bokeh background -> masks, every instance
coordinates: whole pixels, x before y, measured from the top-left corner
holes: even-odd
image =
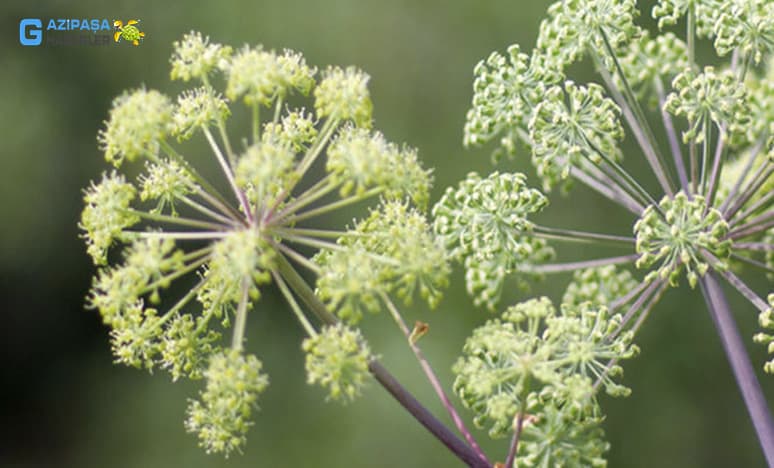
[[[113,98],[123,90],[143,84],[175,95],[182,87],[168,80],[171,42],[194,28],[220,42],[302,50],[312,65],[355,64],[370,73],[376,125],[389,139],[418,147],[426,166],[435,168],[434,200],[471,170],[491,172],[490,149],[464,150],[461,145],[464,116],[471,98],[472,69],[480,59],[515,42],[530,49],[548,1],[491,0],[481,1],[373,0],[225,0],[218,2],[52,1],[1,3],[0,8],[0,236],[0,376],[0,467],[108,467],[121,468],[192,467],[409,467],[458,466],[457,462],[373,382],[361,399],[347,406],[325,402],[322,390],[306,386],[300,345],[301,331],[273,290],[249,318],[248,348],[261,357],[272,379],[243,454],[226,459],[206,455],[182,428],[186,402],[198,392],[200,382],[172,383],[165,373],[152,374],[111,364],[107,333],[95,313],[82,308],[93,271],[75,227],[81,210],[81,189],[106,168],[94,139]],[[669,292],[638,337],[643,355],[626,365],[625,383],[634,389],[632,397],[620,401],[603,398],[612,467],[754,467],[764,463],[726,361],[698,293],[684,289]],[[141,47],[20,47],[17,22],[23,17],[140,18],[147,37]],[[491,316],[471,306],[458,271],[446,298],[436,311],[410,310],[407,316],[429,322],[432,332],[421,343],[446,385],[451,386],[451,367],[468,332]],[[581,187],[565,200],[558,197],[540,221],[548,225],[628,233],[633,219]],[[373,316],[363,326],[373,348],[395,374],[439,415],[444,414],[397,330],[387,316]],[[755,311],[732,292],[729,296],[748,339],[755,329]],[[533,294],[560,295],[569,277],[557,276],[535,287]],[[606,251],[566,246],[559,251],[564,260],[595,258]],[[482,430],[478,437],[492,457],[504,459],[508,441],[490,441]],[[580,64],[572,75],[578,82],[595,79],[589,64]],[[524,157],[502,164],[500,170],[529,170]],[[325,221],[340,225],[363,213],[353,211]],[[636,151],[627,150],[634,171],[645,171]],[[509,288],[504,304],[528,297]],[[756,364],[763,362],[764,350],[749,345]],[[764,390],[774,402],[773,378],[767,377]],[[763,278],[751,278],[759,292],[767,289]]]

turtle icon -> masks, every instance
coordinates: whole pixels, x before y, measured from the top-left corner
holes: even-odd
[[[122,20],[114,20],[113,25],[116,29],[114,36],[114,41],[119,42],[122,38],[126,41],[131,42],[134,46],[138,46],[141,40],[145,37],[145,33],[140,31],[135,25],[139,23],[139,20],[128,20],[125,25]]]

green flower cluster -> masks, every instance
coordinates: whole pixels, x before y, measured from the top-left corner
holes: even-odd
[[[368,376],[368,363],[372,358],[369,348],[358,330],[347,327],[342,324],[325,327],[318,336],[307,338],[303,343],[303,349],[306,353],[306,363],[307,379],[309,384],[318,384],[329,389],[329,398],[334,400],[351,401],[359,396]]]
[[[171,79],[200,82],[173,100],[154,90],[138,89],[117,97],[98,139],[107,161],[119,169],[126,162],[142,161],[145,170],[134,182],[113,170],[86,189],[80,226],[93,262],[99,267],[88,300],[110,328],[111,344],[117,362],[140,368],[169,370],[173,381],[183,377],[206,380],[201,399],[191,403],[186,426],[208,452],[230,453],[242,447],[257,398],[269,383],[259,359],[244,350],[248,319],[265,288],[276,283],[310,338],[304,343],[309,381],[327,388],[332,399],[350,400],[360,394],[372,355],[359,331],[331,324],[319,331],[294,298],[311,293],[293,263],[316,273],[319,297],[345,320],[356,321],[364,310],[376,310],[392,292],[408,303],[417,294],[436,306],[449,273],[444,246],[437,241],[422,211],[428,202],[432,173],[421,166],[415,150],[391,143],[379,132],[370,130],[372,106],[367,86],[369,76],[354,68],[329,67],[317,83],[315,68],[307,65],[302,54],[287,50],[280,52],[247,46],[235,51],[193,31],[177,42],[171,60]],[[303,228],[303,221],[380,196],[383,203],[349,231]],[[227,195],[207,180],[171,142],[203,137],[227,184]],[[235,148],[226,126],[234,104],[242,101],[250,109],[252,135]],[[291,94],[313,95],[315,112],[286,105]],[[312,166],[324,157],[327,173],[317,181],[307,181]],[[316,262],[297,252],[298,245],[316,248]],[[180,298],[171,297],[176,281],[187,286]],[[115,260],[112,251],[123,246],[123,262]],[[309,306],[325,322],[327,315]],[[260,118],[268,106],[270,118]],[[230,331],[230,346],[222,335]]]
[[[384,201],[378,210],[373,210],[367,218],[359,222],[338,240],[339,250],[323,251],[314,258],[320,268],[317,285],[318,293],[325,303],[343,319],[351,323],[358,323],[365,312],[376,312],[382,309],[380,298],[384,295],[394,293],[409,305],[417,292],[433,308],[441,300],[441,292],[448,282],[449,268],[444,247],[435,237],[424,215],[404,202],[396,201]]]
[[[227,456],[232,452],[239,449],[245,443],[245,435],[251,424],[251,413],[256,404],[257,398],[266,388],[269,382],[268,377],[261,372],[262,364],[254,355],[242,355],[238,350],[230,350],[214,354],[210,359],[210,363],[204,374],[207,382],[206,388],[201,394],[201,400],[191,400],[188,409],[188,418],[185,424],[188,431],[197,434],[201,444],[208,453],[223,453]]]
[[[717,209],[708,208],[705,199],[698,195],[691,199],[681,191],[674,198],[664,197],[659,204],[659,210],[654,206],[649,206],[634,226],[637,241],[636,250],[640,255],[636,262],[637,268],[648,268],[660,262],[660,266],[647,274],[645,280],[668,279],[671,286],[677,286],[679,277],[684,266],[690,287],[695,287],[700,276],[704,276],[711,264],[713,268],[722,270],[727,268],[726,260],[730,256],[732,241],[727,239],[728,224]]]
[[[544,297],[520,303],[507,309],[501,316],[476,329],[463,347],[463,357],[453,366],[457,377],[453,386],[466,406],[476,412],[476,425],[491,424],[490,433],[493,437],[502,436],[516,429],[518,419],[529,415],[531,422],[525,427],[525,437],[520,443],[519,452],[526,460],[547,457],[548,465],[565,465],[574,459],[598,460],[607,448],[601,437],[599,409],[594,394],[596,385],[603,385],[608,393],[615,396],[627,396],[630,390],[612,380],[623,371],[616,361],[634,357],[639,351],[632,343],[633,332],[620,332],[622,316],[610,314],[607,307],[585,302],[578,305],[564,304],[558,312],[549,299]],[[537,434],[555,433],[556,438],[540,440]],[[581,437],[584,443],[563,444],[576,437]],[[553,426],[560,418],[565,424]]]
[[[731,137],[732,141],[739,141],[738,135],[744,136],[750,125],[750,111],[747,102],[746,88],[740,83],[732,72],[716,73],[713,67],[705,67],[702,73],[696,74],[692,69],[687,69],[675,77],[673,84],[675,92],[669,95],[664,106],[665,110],[677,116],[685,115],[691,127],[683,133],[683,142],[694,141],[701,144],[707,138],[710,131],[710,122],[714,122],[724,139]]]
[[[527,188],[524,174],[501,174],[496,172],[484,179],[472,172],[456,189],[450,187],[433,209],[434,231],[446,246],[452,258],[465,263],[467,289],[477,305],[483,304],[493,310],[500,298],[506,276],[517,271],[521,278],[529,274],[532,266],[552,258],[553,250],[542,240],[528,235],[534,224],[527,218],[541,211],[547,204],[547,199],[538,190]]]

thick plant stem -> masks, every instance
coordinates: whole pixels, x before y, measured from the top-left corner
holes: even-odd
[[[766,460],[769,467],[774,467],[774,421],[768,408],[767,403],[735,323],[724,294],[714,273],[708,273],[700,282],[703,294],[736,380],[751,419]]]
[[[491,468],[490,464],[481,459],[476,452],[458,437],[431,413],[376,360],[372,359],[369,364],[369,371],[373,376],[393,397],[405,409],[434,436],[442,443],[458,458],[469,466],[476,468]],[[317,297],[309,286],[287,260],[281,254],[277,259],[277,269],[287,283],[317,317],[323,322],[330,325],[336,324],[338,320]]]
[[[382,296],[383,301],[406,338],[410,348],[413,352],[426,376],[434,390],[452,419],[459,432],[462,434],[466,441],[482,460],[489,463],[488,459],[462,420],[442,386],[440,381],[421,350],[412,337],[412,333],[409,329],[397,308],[387,295],[383,293]]]

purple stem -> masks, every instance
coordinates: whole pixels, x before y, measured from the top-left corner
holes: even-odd
[[[523,427],[524,419],[524,412],[523,407],[518,414],[517,419],[516,428],[510,444],[509,451],[505,463],[505,468],[512,468],[514,465],[518,448],[520,438]]]
[[[427,378],[445,408],[452,419],[456,427],[464,437],[470,446],[476,453],[481,460],[489,464],[489,461],[471,433],[465,425],[445,391],[433,369],[427,360],[419,347],[412,339],[411,332],[397,308],[386,294],[382,294],[382,299],[399,327],[405,336],[409,345]]]
[[[663,108],[666,100],[664,93],[663,85],[660,79],[655,81],[657,93],[659,97],[659,107],[661,110],[661,116],[667,135],[671,151],[676,167],[682,190],[691,198],[692,194],[689,188],[687,174],[685,165],[676,131],[670,114]]]
[[[627,263],[634,261],[639,255],[637,254],[631,254],[629,255],[584,261],[563,263],[540,265],[529,269],[529,272],[536,273],[558,273],[563,272],[609,265]]]
[[[723,291],[713,272],[709,273],[700,280],[701,288],[711,316],[715,325],[750,417],[768,466],[774,467],[774,421],[768,408],[767,403],[737,328]]]
[[[729,206],[732,201],[736,196],[742,184],[748,176],[750,171],[757,156],[763,145],[762,141],[758,141],[755,147],[751,150],[744,167],[731,190],[722,204],[719,209],[722,213],[726,213]]]

